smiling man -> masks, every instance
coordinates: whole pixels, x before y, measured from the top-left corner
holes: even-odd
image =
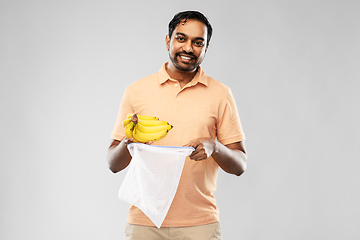
[[[176,194],[164,221],[159,230],[141,210],[134,206],[130,206],[126,231],[127,239],[133,240],[144,239],[148,240],[177,239],[204,240],[221,239],[219,212],[214,195],[219,167],[226,172],[239,176],[245,171],[247,157],[244,143],[245,137],[241,124],[235,101],[230,88],[208,76],[200,66],[208,49],[212,33],[212,28],[206,17],[202,13],[195,11],[187,11],[176,14],[169,24],[169,32],[165,39],[166,46],[170,61],[164,64],[158,72],[133,83],[127,87],[122,99],[115,127],[111,135],[113,140],[108,150],[108,161],[110,170],[115,173],[125,169],[131,161],[131,156],[126,145],[134,140],[125,138],[122,122],[126,118],[127,114],[136,112],[142,115],[156,116],[171,123],[174,127],[165,138],[157,142],[156,145],[177,146],[189,146],[195,149],[190,156],[186,159]]]
[[[169,52],[169,57],[171,61],[167,68],[169,75],[182,75],[185,73],[191,78],[185,80],[190,81],[196,73],[198,67],[204,59],[206,51],[208,46],[207,42],[208,36],[208,31],[207,26],[203,23],[199,21],[191,19],[182,19],[180,23],[176,27],[175,31],[166,36],[166,41],[167,49]],[[211,32],[209,37],[210,39]]]

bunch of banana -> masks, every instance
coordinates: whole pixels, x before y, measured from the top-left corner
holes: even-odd
[[[123,121],[123,125],[125,128],[125,134],[126,138],[133,138],[135,142],[146,143],[150,141],[154,142],[159,140],[165,137],[172,128],[173,126],[168,123],[169,122],[159,120],[159,118],[155,117],[142,115],[132,114],[128,114],[127,119]]]

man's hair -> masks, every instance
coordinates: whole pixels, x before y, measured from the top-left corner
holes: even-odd
[[[184,23],[188,20],[196,20],[201,22],[206,25],[207,29],[207,44],[208,46],[212,35],[212,27],[207,18],[201,13],[197,11],[183,11],[185,12],[180,12],[176,14],[170,22],[169,21],[168,30],[169,37],[170,39],[174,30],[181,22]]]

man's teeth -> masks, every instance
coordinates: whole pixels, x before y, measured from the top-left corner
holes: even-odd
[[[186,60],[190,60],[191,58],[190,57],[182,56],[180,57]]]

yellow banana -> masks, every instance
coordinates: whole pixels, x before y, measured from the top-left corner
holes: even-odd
[[[125,136],[127,139],[132,138],[133,138],[133,131],[135,124],[134,126],[134,122],[130,121],[130,123],[125,126]]]
[[[165,124],[159,125],[155,125],[149,126],[141,124],[141,122],[139,122],[136,126],[138,130],[144,133],[154,133],[165,129],[170,130],[171,130],[173,126],[166,122]]]
[[[149,133],[145,133],[140,131],[137,127],[138,123],[134,128],[133,133],[133,138],[137,141],[141,143],[146,143],[150,141],[154,142],[159,140],[163,138],[168,134],[169,130],[165,129],[162,130],[157,132]]]
[[[123,125],[124,127],[130,123],[131,121],[131,119],[127,119],[123,121]]]
[[[160,118],[156,117],[143,115],[137,115],[137,114],[135,115],[139,118],[137,119],[150,120],[157,120]],[[133,115],[134,114],[129,114],[128,113],[127,118],[131,119]]]
[[[154,126],[165,125],[169,125],[169,123],[165,121],[159,120],[152,120],[138,119],[138,123],[139,123],[144,126]]]
[[[145,143],[150,141],[154,142],[159,140],[165,137],[172,128],[173,126],[168,123],[169,122],[164,121],[160,121],[159,118],[155,117],[142,115],[132,114],[128,114],[126,119],[123,121],[123,125],[125,128],[125,138],[133,138],[134,142],[138,142]]]

